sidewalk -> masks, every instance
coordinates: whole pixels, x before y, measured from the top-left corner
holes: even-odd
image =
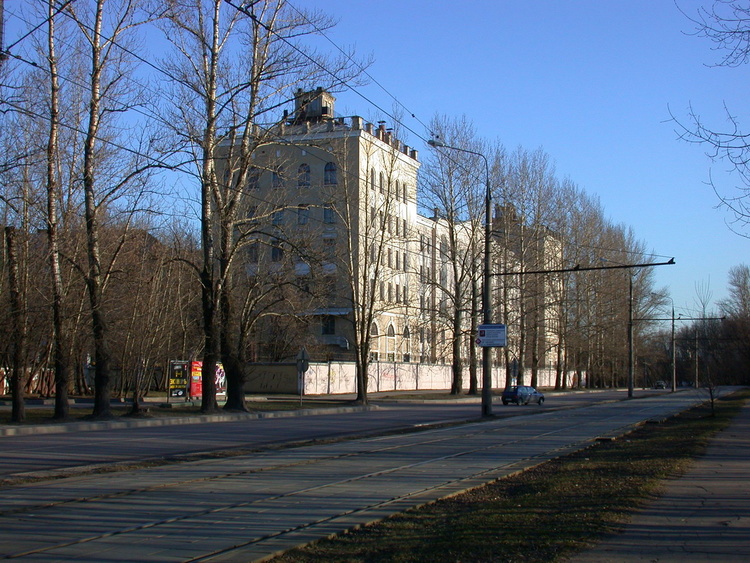
[[[747,402],[731,425],[712,440],[704,456],[698,459],[684,476],[667,482],[662,495],[637,514],[621,533],[606,539],[592,549],[571,558],[571,562],[631,562],[640,561],[659,562],[750,561],[750,402]]]

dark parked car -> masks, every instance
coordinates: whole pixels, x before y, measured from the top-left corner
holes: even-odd
[[[665,382],[661,380],[658,381],[657,380],[654,386],[654,389],[666,389],[666,387],[667,387]]]
[[[532,402],[542,405],[544,401],[544,395],[533,387],[529,386],[510,386],[505,389],[502,394],[502,401],[505,406],[510,403],[514,403],[518,405],[525,405]]]

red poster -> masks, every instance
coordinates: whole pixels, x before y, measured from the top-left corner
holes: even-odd
[[[190,368],[190,377],[189,390],[190,398],[202,398],[202,361],[192,361]]]
[[[192,361],[190,368],[190,381],[189,390],[190,398],[202,398],[202,361]],[[226,377],[221,363],[217,363],[215,380],[216,392],[218,394],[226,394]]]

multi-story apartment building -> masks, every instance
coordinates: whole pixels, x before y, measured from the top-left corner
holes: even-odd
[[[418,273],[421,224],[425,221],[417,213],[417,175],[419,164],[417,151],[401,143],[382,123],[374,125],[358,117],[333,117],[334,97],[321,89],[310,92],[297,91],[295,112],[264,135],[271,140],[255,149],[246,202],[246,214],[265,226],[249,248],[247,272],[252,276],[264,276],[271,272],[293,272],[295,280],[285,278],[284,282],[297,288],[293,310],[286,311],[294,317],[299,331],[286,324],[286,335],[294,338],[290,351],[304,345],[324,358],[351,358],[357,331],[367,330],[373,336],[370,354],[373,360],[410,361],[429,355],[418,341],[421,319]],[[258,328],[258,359],[273,357],[262,343],[284,336],[269,327],[278,321],[270,314],[271,322]]]
[[[441,219],[418,213],[417,186],[420,164],[417,151],[403,144],[383,122],[372,124],[357,116],[335,117],[334,97],[320,89],[311,92],[297,91],[295,111],[257,136],[267,139],[254,150],[243,212],[255,225],[254,235],[246,246],[244,271],[250,278],[274,280],[276,297],[253,332],[257,360],[290,359],[304,345],[315,359],[353,360],[355,344],[367,340],[371,361],[451,364],[453,334],[449,321],[457,301],[449,297],[454,283],[446,246],[448,225]],[[462,336],[462,355],[467,358],[472,336],[467,329]],[[457,228],[465,242],[468,254],[470,229]],[[463,322],[468,329],[471,314],[464,314]]]

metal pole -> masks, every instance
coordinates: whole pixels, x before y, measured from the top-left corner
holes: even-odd
[[[629,309],[628,332],[628,397],[632,399],[634,392],[634,360],[633,337],[633,276],[631,272],[629,279]]]
[[[440,147],[467,153],[481,157],[484,161],[486,178],[485,189],[485,213],[484,238],[483,291],[482,295],[483,323],[490,324],[492,316],[491,301],[491,198],[490,178],[488,160],[483,153],[457,147],[450,146],[436,139],[431,139],[427,144],[433,147]],[[483,383],[482,390],[482,416],[487,417],[492,416],[492,378],[491,347],[483,347],[482,360],[483,373],[482,378]]]
[[[696,324],[695,331],[694,345],[695,347],[695,389],[699,389],[699,368],[698,337],[698,327]]]
[[[674,333],[674,300],[670,298],[670,301],[672,301],[672,394],[677,390],[677,347],[675,346]]]
[[[483,294],[482,303],[484,312],[483,321],[486,325],[491,323],[491,229],[491,194],[488,162],[484,155],[480,155],[484,159],[486,172],[485,212],[484,253]],[[492,381],[491,348],[483,347],[483,377],[482,400],[482,416],[487,417],[492,416]]]

